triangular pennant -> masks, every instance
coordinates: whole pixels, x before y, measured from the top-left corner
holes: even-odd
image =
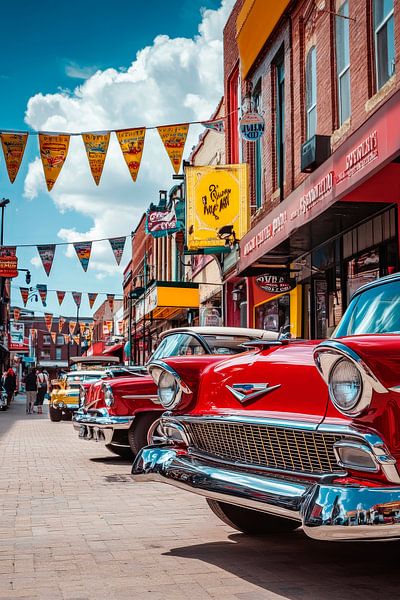
[[[91,253],[92,243],[91,241],[87,242],[79,242],[73,244],[74,247],[83,269],[86,272],[88,268]]]
[[[166,126],[157,127],[159,134],[170,159],[172,165],[176,174],[180,173],[179,172],[183,154],[189,127],[188,123],[180,125]]]
[[[110,308],[112,314],[114,311],[114,302],[115,294],[107,294],[107,298]]]
[[[90,309],[92,309],[95,302],[97,298],[98,294],[99,293],[88,293],[88,298]]]
[[[40,257],[42,261],[43,267],[48,277],[49,276],[53,262],[55,253],[56,246],[54,243],[50,245],[38,245],[37,248]]]
[[[0,136],[5,160],[9,178],[11,183],[14,183],[20,167],[24,153],[28,137],[28,133],[2,133]]]
[[[60,316],[59,318],[58,325],[58,329],[59,333],[61,333],[63,329],[64,325],[66,321],[66,319]]]
[[[145,128],[137,128],[133,129],[128,129],[116,131],[117,138],[126,163],[134,183],[136,181],[141,161],[144,145],[146,130]]]
[[[50,333],[51,331],[53,319],[53,314],[49,313],[45,313],[44,316],[45,323],[47,328]]]
[[[74,334],[73,339],[76,345],[79,345],[80,344],[80,340],[79,335],[75,335]]]
[[[110,132],[100,134],[84,133],[83,132],[82,137],[85,147],[92,175],[97,186],[99,184],[103,169],[107,153],[110,137]]]
[[[29,288],[25,287],[20,287],[20,291],[24,306],[26,306],[29,296]]]
[[[79,324],[80,330],[80,335],[83,336],[86,328],[86,326],[84,322],[82,322]]]
[[[67,344],[69,343],[70,339],[70,335],[68,334],[63,334],[64,338],[64,343]]]
[[[82,292],[72,292],[72,296],[74,300],[77,307],[80,307],[81,304]]]
[[[45,284],[37,284],[37,286],[36,286],[39,293],[40,297],[42,301],[43,306],[46,306],[47,292],[47,285]]]
[[[56,332],[50,332],[53,343],[54,345],[56,342],[56,334],[57,336]]]
[[[55,135],[39,134],[39,141],[40,153],[43,166],[46,183],[48,191],[51,191],[57,179],[62,168],[68,153],[70,137],[69,135]]]
[[[56,292],[59,305],[61,306],[64,299],[66,293],[65,291],[61,291],[57,290]]]
[[[126,239],[125,235],[124,237],[114,238],[110,238],[109,241],[115,257],[117,264],[120,265],[124,249]]]
[[[19,308],[14,308],[14,320],[19,320],[21,315],[21,312]]]
[[[76,326],[76,321],[69,321],[69,330],[71,337],[74,334]]]
[[[225,130],[224,123],[224,119],[223,118],[219,119],[202,122],[201,125],[205,127],[207,129],[214,131],[218,133],[224,133],[224,128]]]

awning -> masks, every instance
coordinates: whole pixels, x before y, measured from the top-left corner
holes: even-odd
[[[103,351],[102,354],[105,355],[115,355],[123,348],[124,344],[121,342],[122,343],[118,343],[111,346],[106,346]]]
[[[184,309],[199,308],[199,284],[195,283],[181,282],[171,282],[157,281],[147,292],[144,298],[141,298],[135,305],[135,319],[137,324],[142,319],[144,315],[152,314],[153,319],[170,319],[179,313]]]
[[[245,0],[241,10],[238,15],[236,24],[237,34],[237,41],[241,62],[242,78],[245,78],[255,61],[262,48],[289,4],[289,0],[275,0],[267,2],[264,0]]]

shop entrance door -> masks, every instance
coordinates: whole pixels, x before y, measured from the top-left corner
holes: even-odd
[[[313,276],[312,281],[311,307],[312,339],[325,339],[327,336],[327,326],[328,304],[328,287],[326,277]]]

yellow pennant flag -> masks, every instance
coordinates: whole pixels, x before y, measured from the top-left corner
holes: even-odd
[[[5,160],[10,182],[13,184],[18,173],[25,149],[28,137],[28,133],[16,134],[18,133],[2,133],[0,136]]]
[[[62,168],[68,153],[70,139],[70,135],[55,135],[39,134],[39,141],[40,153],[44,171],[48,191],[51,191],[57,179]]]
[[[170,159],[172,165],[176,174],[179,172],[189,127],[188,123],[183,125],[163,126],[157,127],[159,134]]]
[[[117,138],[126,163],[134,183],[136,181],[141,161],[144,145],[146,129],[144,128],[138,128],[134,129],[128,129],[116,131]]]
[[[83,133],[82,136],[88,158],[91,171],[96,185],[98,185],[101,177],[108,148],[110,136],[110,132],[102,134]]]

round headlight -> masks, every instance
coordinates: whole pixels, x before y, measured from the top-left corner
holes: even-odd
[[[166,371],[163,371],[160,376],[158,382],[158,394],[161,404],[166,408],[172,408],[176,403],[179,389],[178,384],[174,376],[170,373]]]
[[[346,359],[342,359],[335,363],[330,373],[329,380],[329,389],[331,398],[336,407],[341,411],[345,413],[351,413],[357,405],[360,399],[362,391],[362,380],[361,373],[351,361]]]
[[[111,406],[114,404],[114,398],[113,393],[111,387],[107,386],[105,386],[104,392],[105,402],[106,406],[110,407]]]

